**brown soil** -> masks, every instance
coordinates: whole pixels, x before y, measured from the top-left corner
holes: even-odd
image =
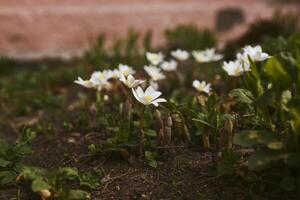
[[[87,146],[92,143],[99,143],[108,136],[98,131],[102,128],[93,125],[83,128],[81,133],[77,133],[72,130],[68,131],[61,129],[59,123],[64,116],[60,113],[44,114],[42,121],[51,121],[57,124],[56,129],[57,131],[55,135],[39,135],[33,145],[33,155],[25,159],[23,163],[29,165],[44,167],[48,169],[65,166],[77,167],[82,173],[96,167],[102,169],[105,174],[102,186],[92,192],[92,199],[196,199],[245,199],[248,190],[241,180],[235,177],[225,178],[217,177],[215,170],[212,166],[210,153],[206,153],[197,148],[189,148],[183,145],[176,145],[172,153],[170,151],[166,151],[158,162],[158,169],[153,169],[140,161],[129,162],[125,159],[114,155],[101,156],[92,158],[88,156]],[[1,189],[0,199],[6,200],[17,197],[19,193],[22,200],[32,200],[37,198],[24,189],[24,184],[22,187]],[[76,112],[68,116],[77,119]],[[75,143],[67,142],[71,138],[75,139]],[[14,136],[12,132],[10,136]]]

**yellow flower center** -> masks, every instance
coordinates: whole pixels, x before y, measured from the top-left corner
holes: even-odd
[[[126,76],[129,74],[129,70],[127,69],[126,68],[123,72],[123,75]]]
[[[151,103],[152,101],[152,97],[148,95],[147,95],[143,97],[145,98],[143,99],[145,99],[147,103]]]
[[[239,67],[235,67],[234,72],[236,74],[240,74],[241,73],[241,69]]]

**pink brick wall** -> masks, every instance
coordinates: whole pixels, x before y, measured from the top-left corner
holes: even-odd
[[[17,58],[28,58],[66,56],[75,56],[80,54],[91,45],[99,33],[105,32],[109,41],[126,34],[129,27],[133,27],[139,31],[144,32],[148,29],[154,30],[154,40],[155,44],[163,43],[163,31],[165,28],[175,26],[176,24],[192,22],[201,27],[207,27],[214,28],[216,13],[220,9],[228,7],[236,7],[240,8],[244,11],[246,18],[246,24],[260,17],[270,17],[275,9],[282,9],[296,12],[299,11],[299,7],[293,5],[281,6],[268,4],[269,1],[259,0],[0,0],[0,54],[6,55]],[[245,25],[233,28],[233,31],[226,33],[220,34],[221,42],[237,36],[245,29]]]

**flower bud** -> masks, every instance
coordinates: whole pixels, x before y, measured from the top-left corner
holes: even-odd
[[[210,148],[210,144],[209,133],[205,132],[204,134],[203,132],[202,139],[204,149],[209,149]]]
[[[44,190],[41,190],[38,192],[42,199],[46,199],[50,197],[51,196],[51,192],[47,189],[42,189]]]
[[[173,124],[172,117],[169,115],[167,119],[167,125],[168,127],[172,127]]]
[[[165,140],[166,144],[167,144],[171,143],[171,139],[172,135],[171,131],[171,127],[167,127],[169,126],[165,127]]]
[[[176,113],[172,115],[172,122],[174,122],[174,130],[175,128],[177,135],[178,133],[178,136],[185,140],[190,141],[191,141],[191,137],[189,131],[183,118],[180,114]]]
[[[162,144],[160,145],[164,144],[165,138],[164,132],[163,129],[160,129],[158,133],[159,139],[159,144]]]
[[[159,110],[155,110],[154,115],[159,127],[159,128],[163,128],[164,126],[164,125],[161,114]]]

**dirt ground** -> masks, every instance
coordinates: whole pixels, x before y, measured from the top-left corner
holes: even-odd
[[[220,199],[224,200],[239,199],[246,199],[249,193],[248,188],[242,180],[236,177],[225,178],[216,176],[216,171],[213,167],[210,153],[204,152],[200,147],[192,146],[188,146],[182,143],[178,144],[173,144],[172,148],[163,150],[156,169],[151,168],[145,163],[133,157],[125,158],[115,154],[109,154],[104,156],[90,157],[88,153],[88,145],[102,142],[110,136],[104,129],[95,122],[91,114],[88,126],[79,128],[74,126],[74,130],[66,130],[61,127],[61,122],[65,120],[71,120],[71,124],[76,124],[80,114],[76,112],[68,112],[63,110],[47,112],[40,111],[34,114],[16,118],[7,119],[2,125],[6,138],[10,138],[13,141],[17,136],[12,127],[17,122],[24,121],[29,121],[35,118],[39,115],[39,121],[43,123],[49,123],[53,124],[55,129],[54,134],[40,134],[35,140],[33,144],[33,154],[23,160],[23,164],[37,166],[52,169],[65,166],[76,167],[82,173],[94,168],[101,169],[104,175],[102,179],[103,185],[97,189],[92,191],[91,195],[92,199],[166,199]],[[1,189],[0,195],[0,199],[6,200],[18,197],[23,200],[34,200],[39,198],[26,190],[27,185],[23,185],[21,190],[21,186],[9,188]]]

